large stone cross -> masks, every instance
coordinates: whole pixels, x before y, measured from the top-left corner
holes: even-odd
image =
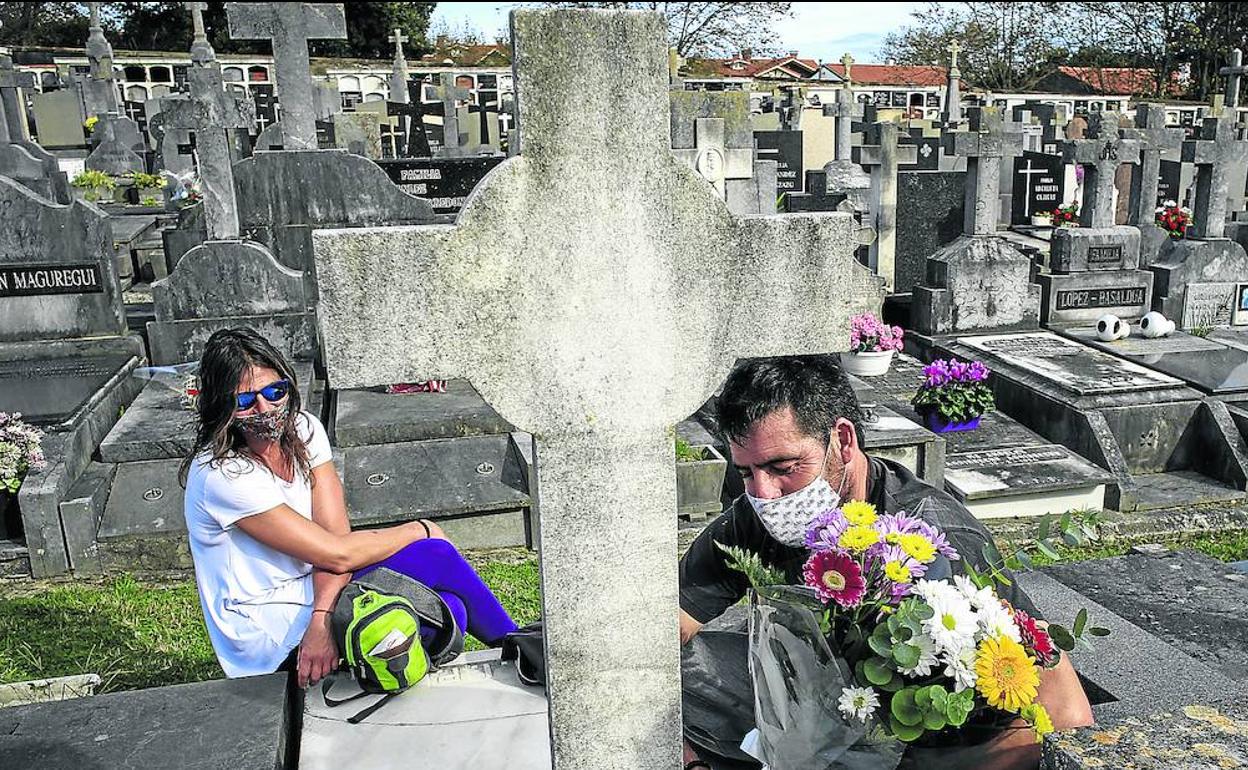
[[[1014,130],[1008,130],[1000,109],[995,107],[973,107],[968,110],[968,130],[946,133],[941,137],[945,152],[967,158],[967,180],[964,231],[965,235],[990,235],[996,232],[1000,206],[999,192],[1002,158],[1015,156],[1022,153],[1022,133]]]
[[[1233,110],[1238,106],[1240,86],[1240,79],[1243,74],[1248,74],[1248,67],[1243,66],[1241,49],[1233,48],[1229,56],[1228,66],[1219,69],[1219,74],[1227,77],[1225,96],[1225,106]]]
[[[857,100],[851,88],[847,85],[835,92],[835,100],[833,104],[823,106],[823,116],[835,118],[835,136],[834,159],[840,161],[849,161],[851,157],[851,140],[854,120],[863,118],[863,107]]]
[[[726,146],[726,122],[724,118],[696,118],[695,123],[695,148],[672,150],[673,154],[686,163],[710,183],[721,197],[726,196],[726,180],[731,179],[747,179],[753,176],[753,148],[730,148]]]
[[[1165,122],[1165,108],[1163,104],[1141,103],[1136,106],[1135,126],[1121,129],[1122,136],[1140,141],[1140,157],[1137,173],[1132,176],[1130,207],[1131,224],[1138,227],[1145,227],[1154,223],[1161,157],[1165,151],[1179,149],[1183,140],[1183,130],[1179,128],[1167,128]]]
[[[192,64],[202,64],[215,60],[215,52],[207,37],[203,16],[203,12],[207,9],[207,2],[184,2],[184,7],[192,14],[193,39],[190,51]]]
[[[230,35],[236,39],[269,39],[272,43],[276,83],[282,111],[281,123],[284,148],[288,150],[317,149],[316,113],[307,41],[314,39],[346,39],[346,27],[343,6],[339,3],[298,3],[294,2],[242,3],[226,3]]]
[[[389,85],[391,94],[390,102],[406,103],[410,101],[408,90],[409,70],[402,45],[410,39],[404,34],[401,28],[396,28],[387,40],[395,45],[394,57]]]
[[[953,40],[946,50],[950,53],[950,67],[948,72],[943,119],[946,125],[955,125],[961,122],[963,118],[959,83],[961,75],[958,65],[958,54],[962,50],[958,40]]]
[[[437,155],[444,157],[459,157],[473,152],[467,147],[468,139],[466,131],[459,126],[458,103],[471,99],[472,90],[456,85],[454,73],[444,72],[439,75],[439,85],[435,88],[435,92],[442,103],[443,113],[443,145]]]
[[[855,62],[855,61],[850,53],[846,52],[840,59],[844,69],[844,80],[843,87],[849,89],[852,85],[852,66]]]
[[[165,99],[162,107],[166,129],[180,129],[194,131],[193,141],[198,158],[198,172],[203,191],[205,220],[209,240],[237,239],[240,229],[232,167],[229,131],[239,129],[250,129],[255,120],[254,105],[250,100],[236,98],[225,88],[220,67],[212,55],[212,47],[207,46],[208,59],[194,61],[188,73],[190,96]],[[202,17],[197,20],[195,32],[197,39],[202,32]],[[187,3],[195,18],[198,14],[194,6],[203,4]],[[202,47],[198,55],[206,55]],[[196,44],[192,43],[193,58]]]
[[[871,223],[876,236],[869,247],[869,264],[883,280],[890,291],[896,284],[896,246],[898,183],[898,173],[900,164],[913,164],[917,162],[917,145],[899,145],[899,125],[890,120],[874,123],[867,133],[876,144],[865,144],[855,149],[855,161],[872,174],[872,191],[873,195]]]
[[[318,314],[330,387],[350,388],[439,377],[466,377],[507,420],[536,437],[536,465],[541,502],[540,551],[554,767],[560,770],[668,770],[679,766],[681,731],[673,426],[704,403],[740,357],[845,350],[855,275],[865,275],[852,259],[851,215],[833,213],[734,218],[703,180],[671,154],[665,23],[659,13],[593,10],[516,10],[511,16],[521,153],[497,166],[469,198],[455,225],[314,231],[313,244],[320,294]]]
[[[18,89],[35,89],[36,83],[33,73],[18,71],[9,55],[0,55],[0,112],[4,113],[0,130],[5,132],[0,137],[0,141],[22,141],[30,139],[25,119],[25,103]]]
[[[1225,109],[1219,117],[1204,118],[1198,138],[1182,142],[1181,160],[1197,165],[1195,202],[1193,209],[1195,236],[1201,238],[1220,238],[1224,236],[1228,204],[1229,171],[1231,166],[1243,159],[1248,152],[1248,144],[1244,140],[1241,127],[1237,125],[1234,111]]]
[[[1084,167],[1084,198],[1080,214],[1081,224],[1086,227],[1103,228],[1115,226],[1115,209],[1113,200],[1115,176],[1119,165],[1139,163],[1142,142],[1133,138],[1124,138],[1120,132],[1116,113],[1095,112],[1089,115],[1085,138],[1062,142],[1063,161]]]
[[[82,83],[84,103],[89,116],[100,116],[121,111],[121,97],[115,81],[115,74],[113,70],[113,49],[104,34],[100,18],[100,8],[104,3],[94,2],[88,4],[90,12],[89,33],[85,48],[90,67],[90,76]]]

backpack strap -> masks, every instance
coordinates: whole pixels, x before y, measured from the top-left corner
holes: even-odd
[[[358,699],[363,697],[378,694],[363,690],[343,698],[331,698],[329,693],[336,679],[336,673],[331,673],[323,680],[321,688],[323,698],[327,707],[335,707]],[[358,724],[374,713],[396,696],[402,693],[396,692],[383,694],[377,702],[371,704],[347,719],[348,724]]]

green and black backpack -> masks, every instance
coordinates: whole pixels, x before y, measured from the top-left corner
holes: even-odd
[[[322,693],[327,706],[333,707],[373,693],[387,696],[347,719],[352,724],[362,721],[394,697],[420,681],[426,674],[456,657],[463,649],[463,636],[446,604],[438,594],[418,581],[386,568],[379,568],[348,584],[340,596],[331,617],[332,629],[346,668],[353,673],[362,691],[341,699],[330,698],[329,691],[335,679],[331,676],[322,683]],[[422,645],[420,630],[425,627],[437,629],[432,639]]]

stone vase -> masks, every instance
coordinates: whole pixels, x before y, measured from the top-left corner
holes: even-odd
[[[1031,215],[1030,220],[1032,226],[1041,227],[1053,227],[1053,219],[1049,216]]]
[[[859,352],[841,353],[840,356],[842,369],[846,372],[858,376],[880,376],[887,373],[896,351],[889,350],[887,351]]]

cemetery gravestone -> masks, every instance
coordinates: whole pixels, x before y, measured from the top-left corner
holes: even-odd
[[[762,161],[775,161],[777,165],[777,194],[785,194],[803,191],[802,154],[802,131],[754,131],[754,145],[757,158]]]
[[[96,445],[137,390],[129,375],[142,358],[141,341],[128,335],[108,219],[95,207],[76,200],[72,205],[56,205],[10,180],[0,179],[0,317],[0,411],[19,411],[49,432],[44,444],[48,468],[28,474],[18,496],[32,572],[37,578],[62,573],[70,568],[59,507],[68,490],[87,465]]]
[[[534,10],[512,12],[522,153],[501,165],[471,199],[455,227],[319,231],[313,237],[322,290],[319,313],[330,385],[341,388],[441,376],[468,376],[508,421],[536,434],[543,512],[540,533],[554,767],[668,768],[677,762],[680,741],[678,641],[671,615],[676,606],[674,466],[669,428],[703,403],[737,357],[845,347],[849,298],[829,308],[829,297],[842,297],[853,272],[848,215],[808,215],[734,220],[700,180],[669,153],[666,37],[661,15],[631,12]],[[402,331],[390,323],[385,306],[422,321]],[[589,555],[583,538],[606,530],[618,534]],[[586,332],[600,340],[593,355],[586,356]],[[771,297],[768,303],[747,302],[761,291]]]
[[[730,209],[735,210],[734,202],[747,209],[743,201],[752,197],[745,194],[754,173],[754,154],[747,95],[743,92],[710,93],[706,92],[670,91],[672,147],[676,156],[689,165],[713,186],[720,195],[730,202]],[[773,209],[776,195],[772,192]]]
[[[1032,216],[1042,212],[1052,212],[1065,201],[1065,164],[1061,157],[1044,153],[1025,150],[1013,163],[1014,177],[1012,186],[1011,223],[1018,225],[1030,224]]]
[[[113,67],[113,50],[104,35],[100,19],[100,7],[102,3],[88,3],[90,13],[89,34],[85,49],[90,68],[89,76],[77,82],[86,114],[90,116],[99,116],[121,113],[121,97]]]
[[[1166,127],[1164,105],[1143,103],[1136,106],[1135,127],[1121,129],[1123,135],[1139,141],[1141,145],[1140,161],[1132,177],[1129,208],[1129,223],[1140,229],[1141,237],[1140,267],[1146,267],[1154,262],[1169,240],[1169,235],[1155,224],[1155,208],[1178,193],[1175,189],[1161,190],[1163,167],[1162,154],[1180,149],[1183,137],[1182,129]],[[1177,178],[1166,188],[1177,187]]]
[[[226,3],[231,38],[248,40],[267,39],[272,42],[276,83],[282,109],[282,129],[283,147],[290,150],[317,149],[316,130],[316,108],[307,43],[311,39],[344,39],[347,34],[342,4],[326,3]]]
[[[875,229],[876,236],[869,248],[868,265],[884,280],[886,289],[893,292],[896,283],[897,178],[899,166],[903,163],[914,163],[917,157],[917,149],[914,145],[898,146],[898,125],[890,121],[874,123],[866,138],[872,143],[855,148],[856,162],[870,171],[872,183],[871,220],[869,224]]]
[[[904,172],[898,173],[895,292],[908,293],[925,278],[927,259],[945,246],[956,241],[963,231],[965,198],[966,173],[950,171],[926,172]]]
[[[375,113],[358,111],[351,113],[339,113],[334,115],[332,119],[334,130],[334,146],[377,161],[382,157],[381,122],[379,116]]]
[[[950,66],[948,72],[944,106],[942,117],[944,124],[949,127],[956,127],[962,120],[962,109],[959,84],[961,73],[958,67],[958,54],[961,48],[957,40],[953,40],[947,49],[950,54]]]
[[[86,142],[83,125],[85,120],[80,100],[73,91],[64,89],[36,95],[31,102],[38,142],[46,149],[83,148]]]
[[[484,156],[476,158],[442,159],[428,158],[410,158],[380,161],[378,165],[383,169],[392,183],[405,193],[426,200],[436,215],[454,215],[462,209],[469,195],[486,174],[505,160],[500,156]]]
[[[1035,328],[1038,319],[1040,287],[1031,282],[1032,260],[995,235],[999,208],[998,189],[1002,159],[1021,152],[1021,135],[1007,131],[998,108],[985,107],[968,109],[968,131],[945,134],[947,148],[968,159],[963,236],[929,257],[923,283],[915,288],[911,315],[915,330],[924,335],[939,335],[982,329],[1014,329]]]
[[[870,188],[870,177],[860,166],[852,161],[852,147],[853,121],[864,117],[863,106],[854,98],[854,93],[847,84],[838,90],[834,104],[824,106],[824,115],[836,118],[835,159],[824,166],[826,179],[825,188],[829,193],[846,195],[856,211],[869,211],[868,192]]]
[[[461,157],[478,153],[479,148],[471,146],[464,121],[461,121],[461,103],[471,99],[471,90],[456,85],[454,73],[445,72],[440,75],[439,85],[434,89],[441,103],[442,109],[442,142],[435,154],[439,157]]]
[[[99,142],[85,161],[85,168],[101,171],[112,176],[120,177],[133,173],[146,171],[145,161],[123,137],[128,133],[124,125],[133,122],[126,118],[120,118],[112,115],[101,117],[96,125],[93,137],[99,137]]]

